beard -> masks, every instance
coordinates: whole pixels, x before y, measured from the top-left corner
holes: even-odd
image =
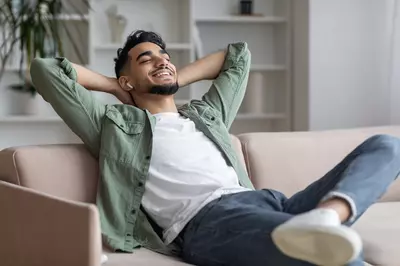
[[[177,82],[176,83],[161,85],[156,85],[151,88],[149,92],[150,94],[165,95],[174,95],[179,90],[179,86]]]

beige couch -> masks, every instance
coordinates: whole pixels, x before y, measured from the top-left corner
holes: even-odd
[[[101,248],[101,243],[97,209],[91,203],[95,201],[98,171],[96,162],[81,145],[52,145],[12,148],[0,152],[0,188],[0,265],[44,265],[76,265],[89,266],[98,265]],[[383,127],[348,130],[295,133],[258,133],[246,134],[232,138],[256,188],[271,188],[283,191],[288,197],[324,174],[360,143],[371,135],[383,133],[400,136],[400,127]],[[395,183],[381,201],[370,208],[354,227],[362,236],[365,248],[365,260],[372,265],[400,266],[400,181]],[[120,254],[107,252],[109,257],[108,266],[139,265],[186,265],[177,259],[168,257],[142,249],[133,254]]]

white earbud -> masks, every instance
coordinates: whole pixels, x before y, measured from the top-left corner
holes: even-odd
[[[127,83],[127,86],[131,89],[133,89],[133,86],[131,84]]]

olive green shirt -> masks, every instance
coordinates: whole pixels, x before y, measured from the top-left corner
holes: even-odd
[[[51,104],[57,113],[73,131],[79,136],[93,156],[99,160],[100,177],[97,195],[97,206],[99,210],[102,232],[106,243],[116,251],[133,252],[134,248],[143,247],[166,254],[179,251],[176,244],[166,246],[162,239],[162,230],[147,215],[141,207],[141,200],[143,196],[152,153],[152,134],[156,120],[148,110],[142,110],[134,106],[121,104],[107,105],[98,102],[92,93],[77,83],[77,74],[71,63],[66,58],[55,58],[51,59],[35,59],[31,66],[31,75],[35,87],[45,100]],[[251,61],[251,56],[246,43],[229,44],[223,68],[202,100],[194,100],[178,109],[179,113],[193,121],[198,129],[204,133],[219,148],[228,164],[234,168],[238,175],[240,184],[248,188],[254,188],[243,166],[238,159],[230,138],[229,129],[238,111],[245,93]]]

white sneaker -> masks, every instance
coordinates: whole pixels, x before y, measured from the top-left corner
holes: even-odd
[[[276,246],[285,254],[290,257],[306,261],[318,265],[331,266],[344,265],[352,261],[358,257],[362,249],[362,241],[358,234],[352,229],[341,224],[338,214],[334,210],[324,209],[316,209],[309,212],[296,216],[278,227],[272,233],[272,238]]]

